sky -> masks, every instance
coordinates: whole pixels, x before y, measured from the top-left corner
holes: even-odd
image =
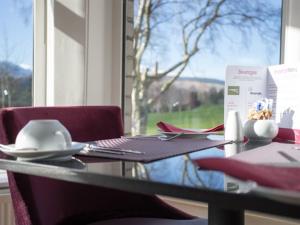
[[[220,38],[216,43],[214,53],[205,48],[196,55],[184,72],[182,76],[193,77],[201,77],[214,78],[223,80],[225,71],[226,65],[258,65],[256,66],[275,64],[279,64],[280,42],[279,38],[274,46],[269,46],[261,40],[258,33],[254,32],[248,37],[248,48],[241,44],[232,43],[226,38]],[[33,32],[32,9],[32,0],[0,0],[0,60],[7,60],[26,68],[32,68],[33,60]],[[159,61],[162,69],[168,65],[161,62],[171,62],[173,57],[177,57],[181,54],[178,47],[178,39],[179,35],[169,32],[164,35],[168,38],[162,36],[157,39],[166,45],[165,49],[158,54],[149,53],[146,60],[151,64],[157,60]],[[281,8],[281,0],[264,0],[276,7]],[[233,31],[227,34],[234,40],[236,35]],[[22,10],[22,6],[28,7],[32,10],[26,11]],[[162,42],[159,38],[164,38]]]
[[[32,9],[32,0],[0,0],[0,61],[9,61],[28,69],[32,69],[33,61],[33,32]],[[24,10],[23,6],[24,6],[28,9]]]
[[[205,47],[206,43],[204,42],[200,45],[202,48],[197,55],[195,55],[181,76],[190,77],[199,77],[212,78],[224,80],[226,65],[232,65],[259,66],[264,66],[278,64],[280,61],[280,33],[277,38],[271,46],[269,41],[269,43],[262,40],[259,33],[254,30],[247,36],[247,40],[243,40],[236,31],[228,29],[219,36],[215,43],[213,51]],[[172,21],[163,27],[154,36],[162,48],[155,48],[155,44],[153,44],[152,50],[148,51],[144,59],[144,67],[150,66],[151,69],[157,60],[159,63],[159,69],[163,70],[174,63],[174,58],[179,58],[182,53],[180,46],[181,46],[181,39],[180,30],[175,27],[178,27],[178,23]],[[281,8],[281,0],[264,0],[266,3],[279,9]],[[253,1],[253,4],[259,4],[259,0]],[[280,20],[278,20],[278,28],[280,28]]]

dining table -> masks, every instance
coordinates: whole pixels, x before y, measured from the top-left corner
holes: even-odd
[[[47,160],[29,161],[19,160],[14,157],[9,157],[0,159],[0,169],[25,174],[90,185],[150,195],[157,195],[166,196],[206,203],[208,204],[208,225],[243,225],[245,212],[247,210],[298,219],[300,219],[300,193],[285,191],[275,191],[271,188],[260,188],[252,182],[239,180],[226,175],[223,172],[199,168],[194,162],[195,160],[212,157],[238,157],[246,154],[246,158],[252,158],[249,155],[257,149],[261,152],[268,151],[269,144],[251,143],[233,143],[229,142],[215,147],[208,147],[204,149],[184,154],[179,154],[161,159],[147,162],[143,161],[122,159],[97,156],[74,155],[71,160],[63,161]],[[267,157],[270,162],[265,163],[292,164],[299,167],[299,162],[292,162],[288,157],[278,156],[273,161]],[[224,135],[210,135],[205,138],[213,140],[224,140]],[[263,163],[262,157],[257,157],[257,159]]]

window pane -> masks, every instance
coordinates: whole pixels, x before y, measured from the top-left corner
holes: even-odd
[[[132,37],[132,57],[127,57],[127,65],[132,65],[132,72],[130,76],[132,80],[127,79],[127,86],[132,85],[131,103],[132,107],[132,134],[147,133],[154,133],[157,129],[155,124],[161,120],[183,127],[196,128],[205,128],[214,126],[223,122],[224,102],[224,85],[225,69],[227,65],[265,65],[278,64],[280,60],[280,47],[281,13],[282,4],[281,0],[235,0],[225,1],[185,0],[181,1],[155,0],[147,1],[133,0],[133,31],[126,34]]]
[[[32,12],[33,6],[32,0],[1,0],[0,15],[0,107],[15,106],[27,106],[32,104],[32,87],[33,43],[33,27]]]

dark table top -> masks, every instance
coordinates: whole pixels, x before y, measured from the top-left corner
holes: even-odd
[[[267,195],[250,191],[246,183],[238,183],[220,172],[199,170],[192,162],[193,159],[207,157],[225,157],[225,151],[219,148],[210,148],[205,150],[148,163],[111,160],[102,158],[80,157],[74,157],[71,161],[63,162],[28,162],[18,161],[12,158],[6,159],[0,159],[0,169],[21,173],[46,177],[62,180],[99,186],[146,194],[156,194],[204,202],[216,205],[222,208],[236,210],[245,209],[286,216],[300,218],[300,195],[291,197]],[[230,145],[226,154],[233,154],[233,152],[242,152],[250,149],[254,149],[258,146],[248,145]],[[212,139],[221,139],[224,137],[218,136],[211,136]]]

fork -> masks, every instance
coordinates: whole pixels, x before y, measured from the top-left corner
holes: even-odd
[[[158,136],[158,139],[162,141],[169,141],[173,139],[177,138],[183,135],[185,133],[179,133],[175,135],[170,137],[164,136]]]
[[[158,137],[157,133],[156,135],[143,135],[129,136],[121,136],[121,138],[128,139],[154,139]]]

